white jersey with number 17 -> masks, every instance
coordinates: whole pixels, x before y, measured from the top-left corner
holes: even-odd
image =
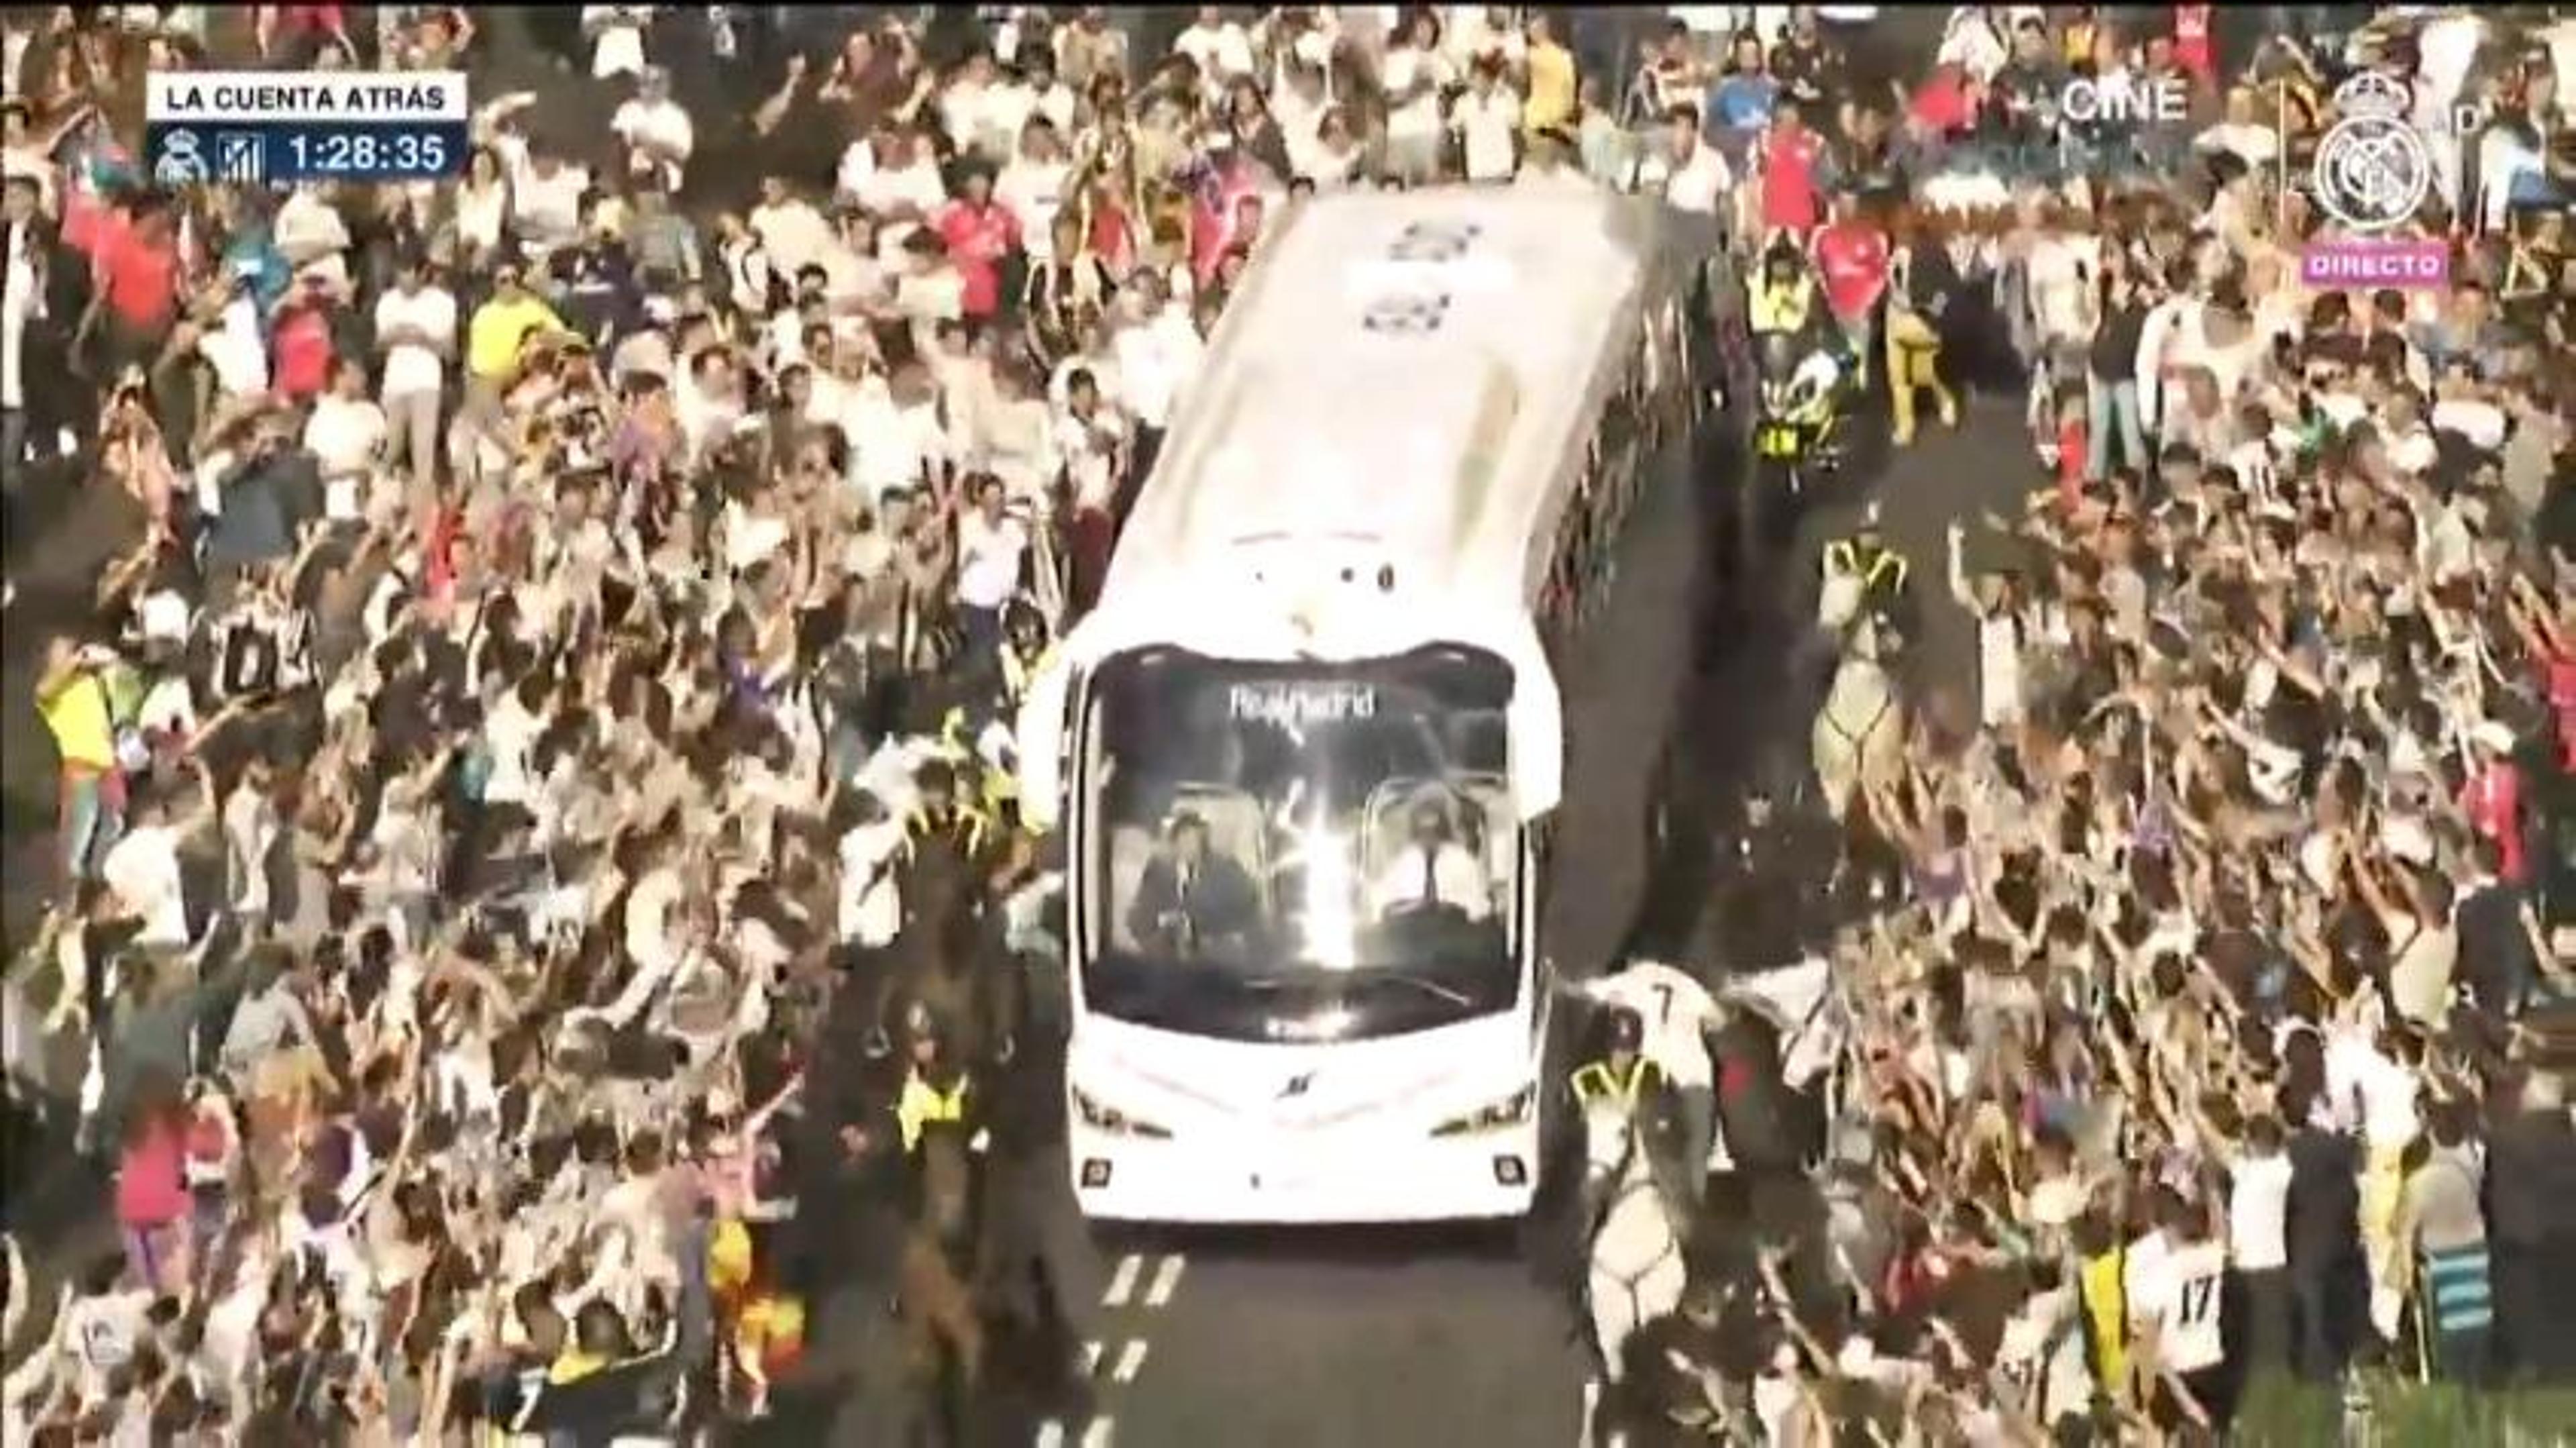
[[[2156,1323],[2163,1366],[2178,1374],[2186,1374],[2217,1366],[2226,1358],[2221,1323],[2221,1304],[2228,1261],[2224,1245],[2216,1241],[2203,1241],[2171,1250],[2155,1267],[2151,1281],[2138,1284],[2148,1301],[2132,1303],[2133,1314]]]

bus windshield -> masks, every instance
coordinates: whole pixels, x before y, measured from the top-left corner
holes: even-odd
[[[1505,778],[1510,667],[1484,650],[1444,645],[1363,663],[1281,664],[1216,660],[1174,649],[1141,650],[1106,662],[1094,677],[1089,738],[1093,808],[1084,994],[1088,1008],[1110,1017],[1198,1035],[1257,1040],[1336,1040],[1410,1032],[1511,1009],[1519,992],[1519,828]]]

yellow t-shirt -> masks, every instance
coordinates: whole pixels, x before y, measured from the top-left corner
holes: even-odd
[[[729,1217],[717,1223],[710,1237],[708,1249],[710,1287],[720,1294],[745,1288],[751,1280],[753,1267],[753,1245],[747,1229],[741,1221]]]
[[[63,766],[95,773],[110,771],[117,765],[113,729],[106,692],[96,675],[85,669],[73,672],[51,695],[38,697],[39,712],[52,734]]]
[[[504,377],[511,371],[528,336],[540,330],[563,330],[563,323],[546,303],[530,295],[514,301],[492,300],[475,310],[468,327],[468,367],[473,376],[489,379]]]
[[[2079,1278],[2081,1299],[2092,1327],[2096,1380],[2114,1393],[2126,1377],[2127,1313],[2124,1285],[2126,1254],[2122,1249],[2084,1260]]]
[[[1528,95],[1523,107],[1524,128],[1534,135],[1548,128],[1569,123],[1574,115],[1577,96],[1577,72],[1571,52],[1552,41],[1527,51]]]
[[[606,1358],[586,1353],[576,1348],[568,1348],[549,1365],[545,1379],[550,1385],[559,1386],[570,1384],[597,1372],[609,1364]]]

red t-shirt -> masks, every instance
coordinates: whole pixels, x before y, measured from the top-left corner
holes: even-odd
[[[342,5],[284,5],[277,7],[276,32],[282,35],[309,33],[337,35],[346,33]]]
[[[2545,677],[2548,696],[2555,717],[2563,764],[2569,770],[2576,771],[2576,656],[2552,654],[2545,659]]]
[[[2177,62],[2204,83],[2215,74],[2209,4],[2176,5],[2174,19],[2174,54]]]
[[[2083,484],[2088,466],[2089,440],[2086,418],[2075,416],[2062,419],[2058,431],[2058,484],[2061,507],[2070,516],[2081,505]]]
[[[61,203],[60,241],[89,258],[95,270],[101,249],[110,236],[121,231],[129,224],[124,214],[107,205],[94,193],[82,187],[72,186],[64,190]]]
[[[179,268],[175,239],[167,236],[157,243],[145,240],[127,217],[103,218],[93,240],[98,278],[105,291],[105,300],[124,323],[148,330],[167,323],[175,315]]]
[[[970,317],[989,317],[999,309],[1001,264],[1020,245],[1016,218],[1005,208],[989,201],[980,208],[960,200],[941,211],[937,228],[963,282],[962,310]]]
[[[451,506],[438,511],[424,541],[422,574],[423,598],[433,611],[442,612],[454,601],[458,580],[455,546],[464,529],[463,510]]]
[[[1814,175],[1822,144],[1815,134],[1801,127],[1793,133],[1771,132],[1766,141],[1762,183],[1764,223],[1769,227],[1805,231],[1817,225],[1819,207]]]
[[[277,393],[301,402],[318,395],[327,383],[333,356],[332,339],[325,310],[318,306],[300,306],[288,311],[276,324],[273,341],[273,385]]]
[[[1875,225],[1858,220],[1832,224],[1820,233],[1815,247],[1829,305],[1838,318],[1855,319],[1865,314],[1878,300],[1887,281],[1890,261],[1887,238]]]
[[[1912,117],[1931,130],[1945,134],[1966,129],[1973,121],[1973,109],[1968,98],[1964,72],[1956,65],[1943,65],[1914,94],[1909,108]]]
[[[1088,240],[1089,248],[1113,277],[1124,279],[1136,264],[1136,239],[1135,230],[1122,207],[1112,203],[1094,208]]]
[[[2520,882],[2524,877],[2526,864],[2520,816],[2521,780],[2519,770],[2509,763],[2499,762],[2486,766],[2464,786],[2458,804],[2475,831],[2495,843],[2501,856],[2500,877],[2509,882]]]

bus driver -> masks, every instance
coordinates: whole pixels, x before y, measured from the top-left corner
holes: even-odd
[[[1259,922],[1259,902],[1254,882],[1240,863],[1210,850],[1207,821],[1185,809],[1174,815],[1168,828],[1169,852],[1147,864],[1129,914],[1129,926],[1140,948],[1176,959],[1195,958],[1249,937]]]
[[[1378,879],[1373,895],[1373,910],[1380,919],[1412,915],[1438,907],[1455,910],[1471,921],[1481,921],[1492,913],[1491,887],[1483,864],[1473,852],[1454,839],[1449,812],[1436,802],[1426,801],[1414,806],[1410,841],[1396,853]]]

